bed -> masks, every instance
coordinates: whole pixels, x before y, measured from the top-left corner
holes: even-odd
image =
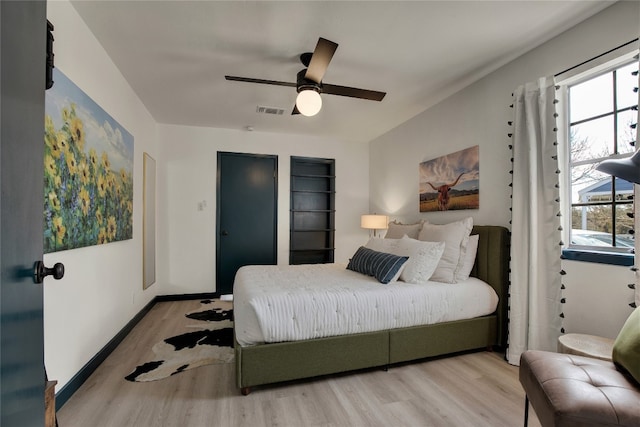
[[[374,367],[387,367],[393,364],[470,350],[506,346],[506,336],[509,251],[509,233],[506,228],[498,226],[474,226],[471,234],[479,236],[477,255],[471,275],[491,286],[498,298],[495,310],[489,314],[478,317],[405,327],[392,327],[382,330],[349,333],[341,335],[282,342],[248,344],[244,335],[239,342],[237,331],[235,345],[236,383],[244,395],[248,394],[252,387],[268,384]]]

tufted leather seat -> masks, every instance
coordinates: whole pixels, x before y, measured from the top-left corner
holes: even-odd
[[[534,410],[543,427],[614,426],[640,426],[640,386],[629,376],[619,371],[613,363],[586,357],[540,351],[525,351],[520,358],[519,379]],[[525,427],[527,414],[525,409]]]

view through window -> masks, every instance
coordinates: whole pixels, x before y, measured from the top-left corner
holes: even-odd
[[[633,184],[600,172],[595,169],[600,162],[608,158],[621,158],[630,156],[635,150],[638,101],[638,64],[637,60],[568,86],[568,155],[570,173],[569,179],[571,202],[571,247],[629,252],[634,246],[633,225]]]

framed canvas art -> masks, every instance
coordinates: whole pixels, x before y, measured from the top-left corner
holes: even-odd
[[[45,171],[44,186],[44,252],[46,253],[108,243],[132,238],[133,226],[133,167],[134,137],[59,70],[55,68],[53,72],[54,86],[46,92],[45,101],[44,162]]]
[[[419,164],[419,200],[420,212],[472,209],[479,209],[479,145],[472,147],[424,162]]]

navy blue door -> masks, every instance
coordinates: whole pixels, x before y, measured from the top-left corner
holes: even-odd
[[[237,270],[243,265],[265,265],[277,263],[277,156],[273,156],[218,152],[217,195],[217,241],[216,290],[221,294],[231,294],[233,290],[233,283]]]
[[[0,183],[1,187],[0,210],[0,425],[7,427],[17,426],[24,427],[44,425],[44,390],[45,386],[43,328],[43,285],[34,283],[33,274],[35,261],[43,259],[43,158],[46,38],[47,31],[46,2],[1,2],[0,4],[0,39],[2,43],[0,54]]]

